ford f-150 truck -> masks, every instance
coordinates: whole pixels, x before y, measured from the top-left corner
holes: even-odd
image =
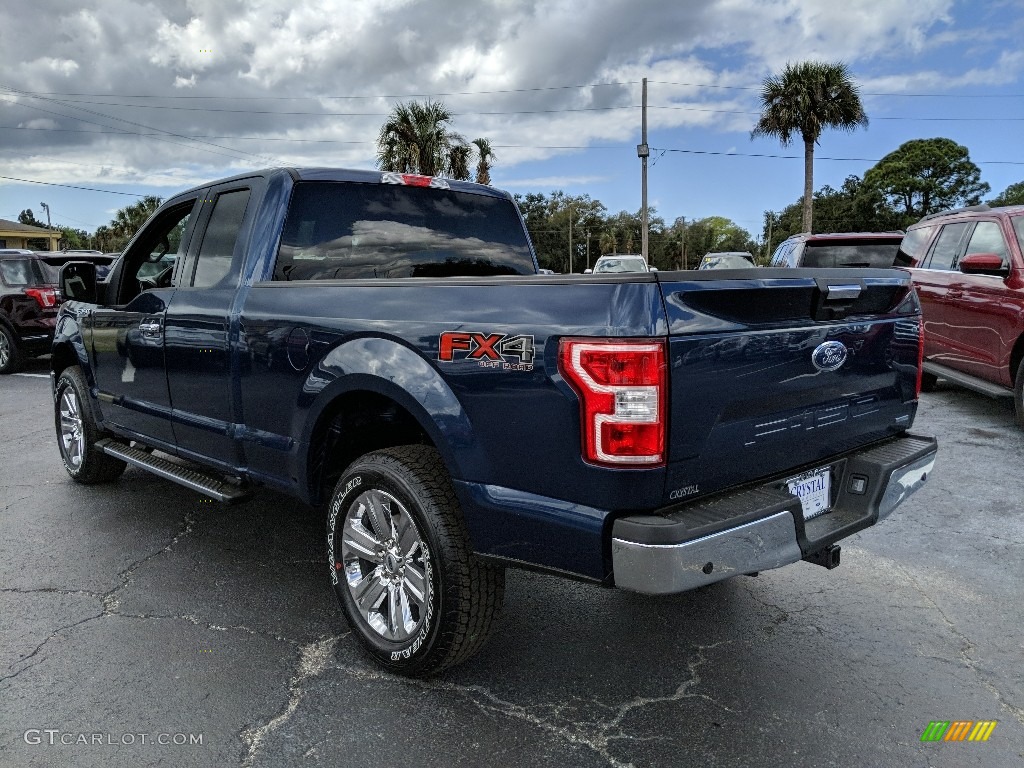
[[[325,510],[328,575],[357,638],[383,666],[404,674],[426,675],[465,660],[482,645],[503,598],[505,565],[516,565],[644,593],[673,593],[803,560],[833,568],[839,561],[838,541],[881,520],[926,480],[934,464],[935,440],[909,434],[919,400],[921,344],[920,308],[907,273],[895,270],[729,270],[538,276],[535,253],[512,198],[490,187],[436,178],[369,171],[275,169],[218,181],[168,199],[133,239],[102,284],[89,264],[71,263],[60,273],[63,297],[51,358],[55,419],[61,457],[70,477],[84,484],[113,480],[131,463],[226,502],[268,485]]]

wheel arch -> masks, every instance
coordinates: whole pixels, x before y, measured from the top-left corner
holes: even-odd
[[[1015,378],[1020,368],[1021,363],[1024,358],[1024,334],[1023,332],[1016,342],[1011,352],[1010,361],[1010,379],[1013,384],[1016,383]]]
[[[332,350],[308,376],[303,389],[305,393],[316,393],[308,412],[301,442],[307,447],[300,457],[300,473],[308,499],[315,503],[329,496],[331,480],[339,476],[351,461],[369,451],[409,444],[432,445],[437,451],[452,478],[462,478],[471,473],[478,454],[467,414],[455,394],[438,372],[416,351],[398,341],[377,337],[364,337],[347,342]]]

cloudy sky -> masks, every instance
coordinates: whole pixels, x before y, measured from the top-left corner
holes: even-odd
[[[801,148],[750,137],[761,79],[791,61],[815,58],[846,61],[860,85],[871,126],[853,134],[825,133],[817,153],[815,186],[842,184],[909,139],[946,136],[966,145],[994,194],[1024,178],[1023,0],[771,0],[319,0],[315,4],[285,0],[142,2],[135,0],[33,0],[0,8],[0,177],[0,218],[14,219],[26,207],[45,220],[39,201],[49,203],[54,223],[92,230],[140,194],[169,195],[181,189],[242,170],[280,164],[373,167],[378,128],[395,102],[428,96],[443,100],[457,115],[454,128],[468,138],[489,137],[497,152],[493,184],[514,192],[589,194],[615,212],[640,207],[640,80],[649,79],[650,201],[665,219],[724,215],[758,235],[764,209],[778,209],[798,199],[802,189]],[[91,188],[95,191],[14,181],[10,178]]]

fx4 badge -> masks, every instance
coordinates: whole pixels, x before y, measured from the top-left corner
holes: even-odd
[[[532,371],[535,354],[534,335],[511,335],[498,333],[445,332],[439,336],[439,347],[438,360],[444,362],[453,362],[458,358],[476,361],[480,366],[505,370]],[[511,362],[508,358],[512,358],[517,362]]]

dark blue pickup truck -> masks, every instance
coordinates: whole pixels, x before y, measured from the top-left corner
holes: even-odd
[[[328,575],[357,637],[385,667],[407,674],[428,674],[467,659],[483,642],[502,602],[505,565],[518,565],[641,593],[673,593],[803,560],[833,568],[839,561],[838,541],[881,520],[924,482],[935,461],[935,440],[910,434],[920,387],[921,329],[919,305],[906,273],[894,270],[730,270],[539,276],[533,248],[511,197],[489,187],[428,177],[376,172],[274,169],[220,181],[170,198],[134,238],[102,284],[84,262],[65,266],[51,370],[62,463],[74,479],[85,484],[113,480],[131,463],[226,502],[268,485],[325,510]]]

